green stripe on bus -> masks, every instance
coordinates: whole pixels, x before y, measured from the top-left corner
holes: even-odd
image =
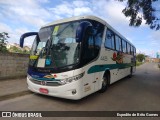
[[[102,65],[104,64],[100,65],[95,65],[90,68],[89,67],[88,74],[90,74],[92,73],[104,71],[108,69],[108,70],[117,69],[122,69],[127,68],[133,66],[133,64],[131,63],[125,63],[123,64],[106,64]]]

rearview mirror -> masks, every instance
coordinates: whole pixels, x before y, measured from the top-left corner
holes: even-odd
[[[20,38],[20,47],[23,48],[24,40],[25,38],[30,36],[37,35],[38,35],[38,32],[27,32],[29,33],[24,33]]]
[[[76,42],[79,42],[77,43],[81,42],[84,37],[86,31],[88,27],[92,27],[92,24],[88,21],[84,21],[80,23],[76,30]]]

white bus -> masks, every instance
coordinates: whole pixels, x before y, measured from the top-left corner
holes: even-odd
[[[40,32],[31,32],[23,34],[20,39],[20,46],[23,48],[24,38],[34,35],[36,36],[31,50],[29,64],[28,69],[27,82],[29,90],[38,93],[46,95],[75,100],[80,99],[84,97],[97,91],[105,92],[109,85],[127,76],[131,76],[134,71],[135,73],[136,59],[135,57],[136,53],[136,49],[133,44],[124,37],[103,20],[97,17],[93,16],[77,16],[79,17],[74,17],[56,21],[41,27]]]

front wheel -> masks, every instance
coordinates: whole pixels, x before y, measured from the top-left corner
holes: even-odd
[[[101,93],[105,92],[108,88],[109,86],[109,75],[107,74],[103,77],[102,86],[100,90]]]

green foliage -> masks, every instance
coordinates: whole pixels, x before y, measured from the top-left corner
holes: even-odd
[[[8,42],[7,39],[9,38],[8,33],[4,32],[0,33],[0,52],[7,52],[6,43]]]
[[[136,59],[139,61],[137,62],[141,62],[145,59],[145,55],[143,54],[138,54],[136,57]]]
[[[11,52],[18,53],[28,54],[31,52],[25,49],[23,49],[19,47],[14,46],[12,47],[8,50],[7,50],[6,45],[8,41],[7,40],[9,37],[8,33],[4,32],[0,33],[0,52],[9,52],[7,51]]]
[[[157,10],[154,8],[153,8],[152,4],[157,1],[159,0],[127,0],[127,6],[123,9],[122,13],[123,12],[126,17],[130,17],[130,24],[128,25],[133,26],[140,26],[142,22],[142,19],[144,19],[148,25],[149,25],[151,29],[154,29],[159,30],[160,28],[159,20],[160,20],[158,17],[157,18],[155,12],[159,11]],[[124,0],[117,0],[121,2],[126,1]]]
[[[24,49],[22,53],[26,54],[30,54],[30,51],[25,50]]]
[[[136,66],[139,66],[143,64],[142,62],[136,61]]]
[[[30,52],[31,51],[24,50],[21,48],[19,48],[15,46],[14,46],[10,48],[9,51],[15,53],[16,53],[29,54]]]

